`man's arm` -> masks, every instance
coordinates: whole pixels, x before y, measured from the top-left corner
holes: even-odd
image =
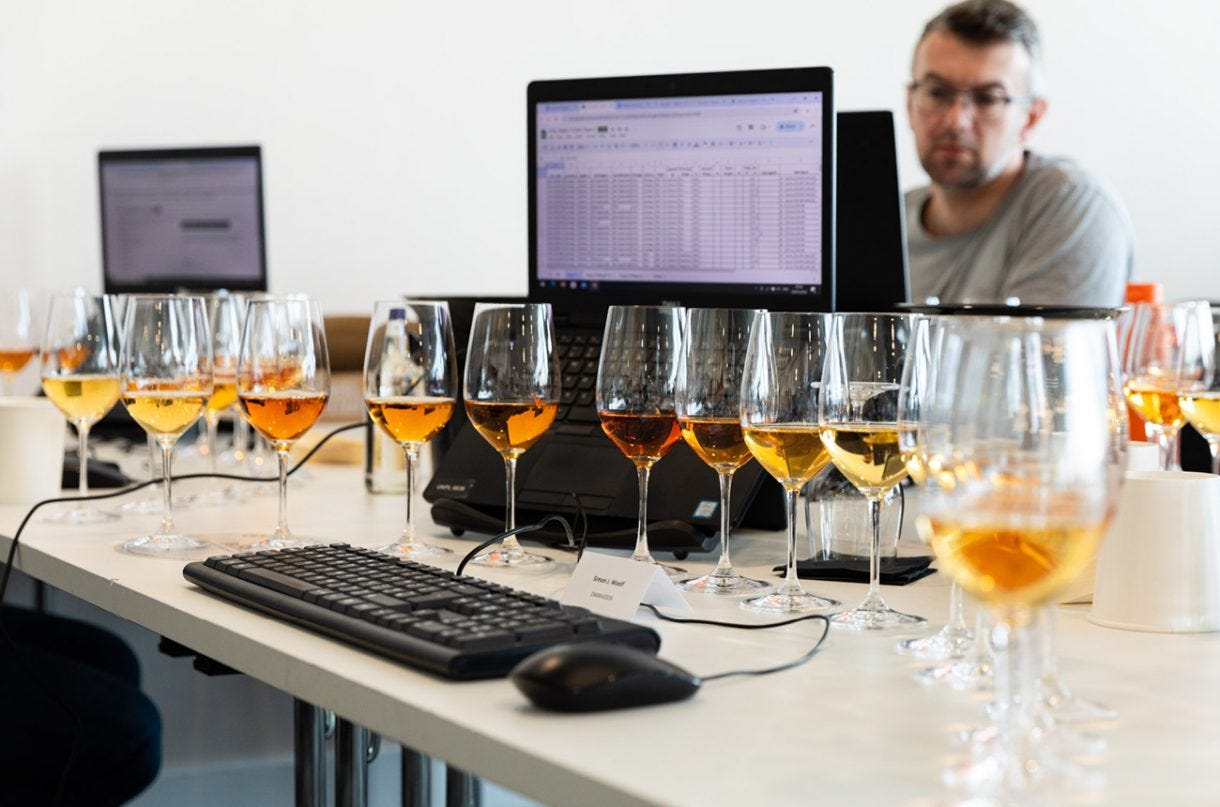
[[[1002,297],[1018,297],[1024,304],[1115,306],[1121,304],[1133,263],[1133,242],[1130,222],[1120,202],[1106,189],[1082,171],[1055,168],[1035,177],[1031,193],[1019,210],[1011,211],[1021,218],[1011,243],[1014,259],[1009,266],[1002,289]]]

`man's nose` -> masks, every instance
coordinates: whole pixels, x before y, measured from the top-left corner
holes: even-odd
[[[970,95],[964,92],[959,92],[954,97],[950,104],[945,108],[944,119],[956,128],[961,127],[968,128],[973,122],[976,109]]]

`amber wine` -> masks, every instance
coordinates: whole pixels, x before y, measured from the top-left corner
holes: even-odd
[[[720,472],[732,471],[744,465],[751,457],[750,448],[746,445],[739,418],[680,418],[681,433],[686,442],[705,463]]]
[[[421,443],[430,440],[445,427],[452,415],[455,405],[454,398],[390,396],[370,398],[365,401],[372,418],[391,438],[400,443]]]
[[[1185,417],[1202,435],[1220,436],[1220,391],[1182,392],[1179,397],[1179,405]]]
[[[77,376],[50,376],[42,378],[42,387],[47,396],[73,424],[92,424],[108,412],[118,400],[120,393],[120,384],[118,376],[81,375]]]
[[[0,349],[0,372],[15,373],[23,369],[37,353],[37,350],[33,348],[23,348],[19,349]]]
[[[862,492],[870,496],[881,496],[906,476],[908,470],[899,446],[897,425],[892,423],[843,423],[823,425],[821,436],[836,467]]]
[[[751,452],[763,467],[787,489],[795,490],[814,477],[830,462],[830,458],[820,438],[818,425],[814,423],[792,423],[786,424],[752,425],[743,426],[745,441]]]
[[[1125,396],[1131,407],[1148,422],[1164,427],[1174,428],[1182,425],[1185,419],[1180,407],[1177,393],[1173,390],[1168,390],[1131,382],[1124,387]]]
[[[520,456],[541,437],[554,421],[558,408],[558,402],[536,400],[525,402],[480,402],[467,400],[465,404],[468,417],[479,432],[498,452],[507,457]]]
[[[261,393],[240,393],[239,398],[242,409],[250,423],[265,437],[274,443],[285,444],[296,440],[312,427],[324,410],[328,397],[327,393],[302,391],[276,391]]]
[[[624,413],[599,411],[599,417],[603,431],[628,458],[637,463],[652,464],[661,458],[682,437],[675,413]]]
[[[209,396],[203,391],[187,389],[126,390],[121,397],[131,417],[153,436],[179,436],[196,421],[203,410]]]
[[[1093,558],[1105,527],[1104,522],[1073,524],[1067,521],[1047,526],[1036,526],[977,523],[965,524],[933,517],[920,517],[920,532],[931,545],[939,564],[965,589],[987,602],[1035,604],[1044,603],[1080,574]]]
[[[215,413],[223,411],[237,402],[237,389],[235,376],[225,378],[216,378],[214,383],[213,392],[206,404],[207,411]]]

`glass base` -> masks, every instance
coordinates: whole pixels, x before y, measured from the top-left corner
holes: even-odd
[[[973,748],[971,758],[952,765],[941,773],[945,785],[991,804],[1020,805],[1031,804],[1077,803],[1075,799],[1088,794],[1095,794],[1106,786],[1105,777],[1099,772],[1065,759],[1051,749],[1039,732],[1033,730],[1026,739],[1006,744],[992,731],[990,739]],[[975,733],[986,736],[989,732],[985,729]]]
[[[48,523],[74,525],[94,525],[118,520],[120,516],[116,513],[103,510],[91,504],[79,504],[72,506],[68,509],[57,512],[47,516],[44,521]],[[159,504],[156,513],[162,512]]]
[[[113,509],[114,513],[120,515],[161,515],[164,508],[162,497],[158,495],[150,495],[144,497],[123,502]]]
[[[633,555],[631,559],[638,562],[659,566],[666,574],[670,580],[676,582],[686,577],[688,570],[672,565],[659,562],[651,554],[641,555]]]
[[[918,629],[926,625],[926,619],[919,616],[907,614],[893,610],[879,597],[869,597],[854,609],[842,612],[830,619],[833,626],[842,629],[870,631]]]
[[[777,614],[802,613],[832,613],[841,607],[842,603],[836,600],[817,596],[802,590],[798,592],[789,592],[777,591],[770,594],[745,600],[738,604],[741,608],[755,612]]]
[[[945,684],[957,691],[967,692],[990,691],[994,686],[994,671],[990,659],[969,655],[964,658],[918,671],[915,676],[918,681],[924,684]]]
[[[726,574],[710,574],[680,582],[677,587],[685,591],[717,595],[724,595],[737,596],[754,593],[771,588],[771,583],[746,577],[733,570]]]
[[[499,547],[491,551],[475,557],[470,563],[492,567],[524,567],[537,566],[551,562],[549,557],[529,552],[522,548],[507,550]]]
[[[1044,677],[1038,683],[1040,706],[1057,724],[1080,724],[1112,722],[1118,719],[1118,712],[1111,707],[1075,695],[1064,685],[1055,678],[1048,679]]]
[[[968,630],[947,625],[931,636],[909,639],[898,642],[895,650],[901,654],[928,661],[940,661],[964,658],[970,651],[973,645],[973,634]]]
[[[247,534],[238,537],[237,550],[242,551],[260,551],[281,549],[298,548],[322,545],[328,542],[319,539],[291,534],[280,536],[274,534],[260,535]]]
[[[452,550],[446,548],[414,540],[409,543],[399,542],[377,547],[376,550],[402,559],[414,559],[433,558],[451,554]]]
[[[121,552],[129,554],[170,559],[192,559],[208,554],[217,548],[213,545],[179,533],[153,534],[130,539],[118,545],[117,549]]]

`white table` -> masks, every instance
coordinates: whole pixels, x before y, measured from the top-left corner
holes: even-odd
[[[654,804],[933,804],[949,795],[938,783],[939,768],[957,751],[951,732],[980,721],[979,698],[917,684],[911,674],[919,665],[894,654],[894,638],[833,632],[823,652],[807,665],[775,675],[710,682],[690,702],[573,717],[535,711],[506,680],[451,683],[212,597],[184,581],[180,561],[129,557],[113,550],[119,539],[156,526],[157,517],[143,517],[92,528],[70,528],[32,521],[18,550],[17,567],[39,579],[396,741],[547,803],[593,805]],[[1220,634],[1169,635],[1115,631],[1086,623],[1087,605],[1060,608],[1061,675],[1075,689],[1121,710],[1101,769],[1110,780],[1104,803],[1129,805],[1210,803],[1220,788],[1215,752],[1220,740]],[[384,542],[400,529],[404,503],[396,496],[367,496],[357,469],[317,467],[290,489],[290,523],[297,532],[368,546]],[[802,654],[821,628],[813,623],[755,632],[669,624],[641,614],[663,637],[662,656],[698,674],[776,664]],[[273,526],[276,500],[268,495],[223,509],[185,511],[178,518],[180,527],[202,534]],[[947,582],[938,574],[910,586],[884,589],[892,605],[941,622],[946,608]],[[547,595],[559,594],[572,560],[556,552],[557,562],[536,573],[471,569],[472,573]],[[734,556],[739,566],[759,577],[783,557],[782,533],[744,535]],[[814,582],[810,587],[853,605],[864,593],[863,585]],[[699,614],[749,619],[732,604],[689,595]],[[460,553],[472,546],[432,527],[423,510],[421,528]],[[24,511],[0,507],[0,531],[11,535]],[[687,561],[688,568],[709,566],[709,560]]]

